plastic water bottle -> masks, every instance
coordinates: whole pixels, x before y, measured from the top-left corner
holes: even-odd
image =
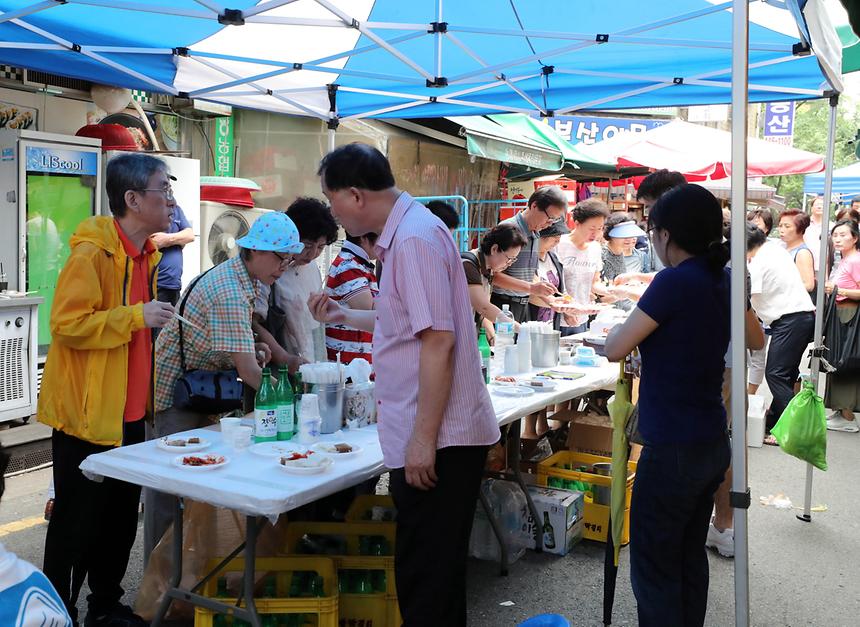
[[[271,382],[271,374],[269,368],[263,368],[260,387],[255,397],[254,410],[255,442],[277,441],[277,419],[276,412],[277,408],[275,392]]]
[[[518,335],[518,341],[517,345],[519,365],[519,372],[523,373],[531,371],[531,348],[530,329],[521,327],[521,331]]]
[[[510,311],[508,304],[504,304],[500,313],[497,317],[495,323],[495,347],[500,348],[509,346],[514,344],[514,319]]]
[[[276,411],[277,423],[277,440],[290,440],[295,430],[294,397],[288,375],[288,370],[286,366],[281,366],[279,370],[279,377],[275,392],[277,407]]]

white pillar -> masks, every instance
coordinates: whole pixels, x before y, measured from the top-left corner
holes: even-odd
[[[749,627],[749,592],[748,515],[749,500],[746,429],[746,347],[745,343],[746,259],[747,122],[748,88],[748,0],[733,0],[732,26],[733,36],[731,107],[732,166],[731,175],[731,317],[731,367],[732,459],[733,476],[730,496],[734,510],[735,574],[735,627]]]

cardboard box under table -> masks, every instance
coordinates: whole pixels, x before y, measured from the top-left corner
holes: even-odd
[[[612,458],[569,451],[561,451],[538,463],[538,485],[548,486],[550,478],[572,482],[578,481],[609,489],[611,485],[611,477],[589,472],[581,472],[574,469],[583,466],[590,468],[599,463],[610,464]],[[584,514],[584,539],[606,542],[609,526],[610,506],[596,503],[592,501],[585,501]],[[629,541],[629,523],[631,497],[636,468],[636,461],[628,461],[625,497],[624,525],[621,544],[626,545]]]
[[[537,524],[537,532],[542,536],[544,552],[565,556],[582,538],[584,530],[584,496],[582,492],[556,489],[539,486],[529,486],[528,490],[540,517],[536,522],[530,512],[523,512],[527,533],[533,533]]]

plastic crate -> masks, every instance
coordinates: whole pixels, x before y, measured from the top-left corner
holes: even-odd
[[[326,557],[312,556],[296,557],[257,558],[255,564],[257,589],[267,577],[275,576],[275,596],[263,598],[255,596],[255,604],[259,614],[294,615],[316,615],[316,627],[336,627],[338,614],[338,582],[334,561]],[[295,572],[314,572],[323,578],[323,596],[317,597],[297,596],[289,597],[291,583]],[[195,627],[215,627],[215,616],[222,613],[199,607],[195,607]],[[229,572],[244,572],[244,558],[231,559],[218,575]],[[202,595],[216,599],[217,577],[213,577],[203,588]],[[226,604],[235,604],[236,598],[218,598]],[[208,566],[211,570],[216,567],[220,560],[211,560]]]
[[[611,484],[611,477],[591,473],[565,469],[565,464],[574,467],[583,465],[590,466],[596,463],[611,463],[611,458],[572,451],[559,451],[538,464],[537,485],[548,486],[550,477],[571,481],[581,481],[609,488]],[[584,510],[584,539],[606,542],[609,526],[610,507],[586,500]],[[635,461],[628,461],[628,474],[626,486],[624,524],[622,534],[622,545],[629,543],[630,514],[630,506],[633,484],[637,465]]]
[[[394,573],[394,551],[396,524],[387,522],[353,522],[339,523],[295,522],[287,525],[285,553],[289,555],[306,555],[309,545],[302,540],[307,536],[315,542],[320,549],[329,551],[322,554],[334,562],[341,588],[339,600],[339,617],[347,619],[346,626],[360,625],[362,621],[372,620],[372,627],[399,626],[402,622],[397,601]],[[353,572],[362,572],[374,582],[374,594],[362,594],[349,591],[347,580]],[[367,554],[382,548],[382,555]],[[374,542],[361,538],[377,538]],[[348,619],[356,619],[357,623],[350,623]],[[328,543],[320,542],[325,538],[330,539]],[[384,585],[380,580],[384,575]]]
[[[393,518],[389,521],[375,521],[371,520],[371,516],[373,507],[381,507],[393,511],[396,517],[396,509],[394,505],[392,497],[387,495],[358,495],[353,501],[347,511],[345,517],[346,522],[393,522]]]

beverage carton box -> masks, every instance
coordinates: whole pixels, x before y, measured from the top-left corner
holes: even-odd
[[[523,513],[523,530],[530,534],[534,533],[535,525],[542,538],[544,552],[560,555],[565,555],[582,539],[584,530],[584,496],[582,492],[537,486],[527,486],[540,518],[535,522],[528,508]]]

